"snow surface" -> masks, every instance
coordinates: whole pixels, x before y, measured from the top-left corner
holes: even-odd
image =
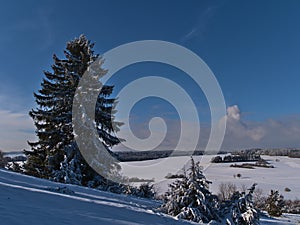
[[[200,161],[200,164],[203,168],[204,174],[212,183],[209,189],[217,195],[219,186],[222,182],[225,183],[230,182],[236,184],[237,188],[239,188],[243,185],[250,188],[254,182],[258,184],[257,188],[261,189],[264,195],[268,195],[271,189],[276,189],[283,195],[285,199],[300,199],[300,158],[291,158],[283,156],[261,156],[276,168],[265,168],[257,167],[254,169],[250,169],[231,167],[229,166],[236,163],[210,163],[210,160],[215,156],[211,155],[206,155],[202,156],[195,156],[193,157],[195,161]],[[133,166],[127,163],[122,165],[122,167],[124,174],[135,177],[144,178],[154,178],[156,182],[155,187],[157,191],[161,194],[168,190],[168,184],[174,181],[172,180],[161,179],[172,171],[168,169],[171,163],[169,161],[169,165],[165,165],[165,168],[158,170],[148,170],[148,173],[141,173],[146,170],[142,170],[143,166],[146,168],[151,164],[155,165],[155,160],[150,160],[148,161],[134,162]],[[181,162],[188,162],[190,158],[188,157],[173,157],[176,163],[180,162],[179,158],[182,159]],[[241,178],[234,178],[235,174],[241,174]],[[284,191],[286,187],[292,190],[289,192]],[[181,165],[181,169],[184,165],[184,164]]]
[[[218,192],[218,188],[221,182],[230,182],[235,183],[239,188],[243,185],[249,187],[254,183],[258,184],[257,188],[259,188],[263,191],[264,195],[268,195],[271,189],[279,190],[279,193],[283,195],[285,199],[295,199],[300,198],[300,175],[299,171],[300,163],[300,158],[292,158],[281,156],[261,156],[274,166],[274,168],[265,168],[257,167],[254,169],[236,168],[230,167],[231,163],[211,164],[206,168],[204,172],[208,179],[212,181],[211,190],[216,193]],[[234,178],[234,175],[240,173],[242,178]],[[292,190],[290,192],[286,192],[285,189],[286,187]]]
[[[164,224],[168,225],[183,224],[196,224],[185,221],[180,221],[158,212],[156,209],[161,203],[157,201],[144,199],[128,196],[115,194],[78,186],[61,184],[19,174],[4,170],[0,170],[0,224],[3,225],[69,225],[90,225],[113,224],[123,225]],[[262,187],[268,188],[273,185],[283,187],[287,186],[292,189],[291,196],[299,196],[299,159],[292,159],[285,157],[269,157],[276,169],[265,169],[261,168],[253,170],[236,168],[230,168],[228,164],[209,164],[210,156],[203,157],[195,157],[196,161],[201,159],[201,163],[205,168],[204,174],[216,184],[223,181],[245,182],[251,184],[255,181]],[[289,225],[300,225],[300,215],[285,214],[279,218],[270,218],[266,216],[262,217],[261,222],[262,225],[280,225],[284,224]],[[162,189],[167,187],[168,180],[156,184],[157,189]],[[236,179],[233,178],[233,173],[242,173],[242,179]],[[65,187],[69,192],[57,191],[59,187],[61,188]],[[161,174],[167,173],[169,171],[161,171]],[[216,190],[217,185],[211,187]]]
[[[109,224],[128,225],[157,224],[192,224],[184,221],[179,221],[173,218],[154,211],[160,204],[155,201],[148,200],[110,193],[73,185],[65,185],[56,183],[6,171],[0,169],[0,224],[3,225],[60,225],[71,225],[80,224],[90,225]],[[58,187],[67,187],[75,193],[72,195],[49,191]]]

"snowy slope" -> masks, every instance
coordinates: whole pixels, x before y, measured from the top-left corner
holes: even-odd
[[[59,184],[39,179],[0,170],[0,224],[3,225],[54,225],[83,224],[87,225],[112,224],[124,225],[155,224],[192,224],[185,222],[176,220],[168,216],[164,216],[158,213],[153,212],[152,208],[156,208],[159,204],[157,202],[104,192],[82,187],[67,185],[69,189],[76,193],[70,195],[49,191],[49,189],[53,189],[59,186],[66,186],[66,185]]]
[[[87,225],[116,224],[123,225],[164,224],[168,225],[183,224],[194,224],[184,221],[179,221],[171,217],[164,215],[153,210],[159,206],[159,202],[121,195],[114,194],[72,185],[65,185],[56,183],[10,172],[4,170],[0,170],[0,225],[54,225],[71,225],[82,224]],[[262,219],[262,224],[272,225],[291,224],[299,224],[300,216],[285,215],[286,218],[274,219],[266,217]],[[65,194],[54,191],[57,187],[66,187],[71,190],[70,194]]]

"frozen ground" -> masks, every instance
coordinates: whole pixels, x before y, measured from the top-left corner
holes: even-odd
[[[193,224],[185,221],[179,221],[171,217],[162,214],[154,210],[160,205],[160,202],[121,195],[114,194],[72,185],[65,185],[56,183],[10,172],[4,170],[0,170],[0,225],[7,225],[78,225],[85,224],[92,225],[96,224],[115,225],[141,225],[145,224],[158,225]],[[278,219],[263,217],[260,224],[265,225],[300,224],[300,215],[285,215]],[[229,170],[225,167],[217,173],[217,166],[220,170],[223,165],[213,165],[206,168],[205,172],[211,180],[215,181],[222,178],[232,177],[232,173],[236,173],[236,170]],[[280,162],[288,168],[293,168],[298,166],[298,162],[291,160],[284,161],[284,158],[280,158]],[[242,170],[242,180],[252,179],[253,174],[249,174]],[[54,190],[60,187],[66,187],[70,191],[66,194]],[[289,188],[296,190],[298,186],[290,183]],[[220,176],[213,179],[213,174]],[[300,182],[298,180],[294,178],[294,183]],[[167,171],[161,171],[162,174]],[[252,180],[248,181],[252,184]]]
[[[225,164],[208,164],[208,166],[204,172],[208,179],[213,182],[211,186],[212,191],[216,193],[221,182],[231,182],[235,183],[238,187],[244,184],[249,187],[254,183],[258,184],[258,188],[262,189],[262,190],[266,196],[269,193],[271,189],[275,189],[279,191],[286,199],[293,199],[300,198],[300,159],[298,158],[281,157],[273,156],[261,156],[274,166],[274,168],[265,168],[257,167],[254,169],[234,168],[229,166],[233,163]],[[234,174],[241,174],[241,178],[234,178]],[[285,189],[286,187],[292,190],[290,192],[286,192]],[[205,159],[202,160],[207,162],[207,155]]]
[[[230,167],[231,163],[210,163],[210,161],[213,156],[209,155],[204,156],[194,156],[195,161],[200,161],[201,165],[204,169],[204,173],[208,180],[212,181],[211,188],[210,186],[212,192],[217,193],[220,183],[225,182],[230,182],[235,183],[238,188],[245,184],[248,188],[254,183],[258,183],[258,188],[262,189],[263,193],[267,195],[271,189],[277,189],[287,199],[300,199],[300,158],[292,158],[281,156],[261,156],[274,166],[274,168],[265,168],[257,167],[253,169],[236,168]],[[158,163],[156,169],[155,164],[156,160],[137,162],[131,164],[125,163],[122,165],[126,175],[136,176],[142,178],[155,178],[156,184],[155,186],[158,192],[163,193],[168,189],[168,184],[173,181],[163,179],[171,170],[167,169],[173,164],[179,165],[177,164],[181,163],[189,162],[189,157],[174,157],[173,159],[164,162],[165,164]],[[286,192],[284,188],[289,188],[291,192]],[[234,177],[238,174],[242,174],[240,178]],[[147,167],[149,169],[142,170]],[[148,165],[155,165],[151,167]]]
[[[0,224],[3,225],[79,225],[98,225],[102,224],[125,225],[162,224],[190,224],[190,223],[176,220],[171,217],[162,215],[151,210],[159,206],[158,202],[109,193],[72,185],[65,185],[54,183],[48,181],[0,170]],[[50,191],[60,186],[66,186],[75,193],[66,194]]]

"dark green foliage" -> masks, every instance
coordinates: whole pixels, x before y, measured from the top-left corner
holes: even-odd
[[[286,213],[300,214],[300,200],[298,199],[294,200],[286,200],[284,201],[284,205],[283,212]]]
[[[211,159],[211,162],[214,163],[220,163],[237,162],[244,162],[253,161],[257,161],[261,160],[260,154],[259,154],[255,151],[249,150],[245,150],[243,151],[237,152],[230,154],[232,155],[227,155],[222,158],[221,156],[217,156]]]
[[[52,66],[52,72],[46,71],[44,73],[45,77],[41,84],[41,89],[34,94],[38,108],[31,110],[29,114],[32,118],[36,127],[36,133],[38,138],[38,142],[28,142],[32,150],[24,152],[28,156],[28,160],[24,167],[26,173],[35,176],[54,180],[60,182],[71,183],[94,187],[99,185],[101,179],[84,160],[74,139],[72,119],[72,106],[75,93],[79,81],[87,69],[93,62],[100,58],[92,51],[93,45],[83,35],[67,43],[66,51],[64,51],[65,59],[59,59],[55,54],[53,57],[54,63]],[[119,139],[115,137],[113,127],[116,131],[121,124],[114,121],[115,105],[114,103],[115,99],[109,97],[113,90],[113,86],[104,85],[98,97],[95,110],[95,121],[100,140],[107,149],[119,143]],[[104,75],[108,72],[100,68],[102,75]]]
[[[282,215],[282,213],[285,203],[284,205],[284,200],[282,195],[280,195],[278,191],[271,190],[271,192],[267,199],[266,200],[265,208],[269,215],[272,216],[278,217]]]
[[[144,183],[137,187],[136,187],[128,185],[124,186],[124,190],[123,192],[124,194],[131,195],[143,198],[153,199],[155,194],[154,190],[153,189],[153,185],[152,185],[149,183]]]
[[[0,150],[0,168],[4,168],[7,164],[7,161],[4,156],[2,152]]]
[[[13,161],[11,164],[11,165],[8,166],[8,169],[15,172],[19,173],[23,173],[21,166],[16,162]]]

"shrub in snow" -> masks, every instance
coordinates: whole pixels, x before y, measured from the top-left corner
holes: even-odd
[[[271,190],[271,192],[267,199],[266,198],[265,209],[267,211],[270,216],[275,216],[277,217],[282,215],[282,211],[284,206],[284,200],[282,195],[280,195],[278,191]]]
[[[12,171],[19,173],[23,173],[22,167],[20,166],[18,162],[14,162],[14,161],[12,162],[7,164],[6,168],[7,168]]]
[[[285,200],[284,203],[283,212],[285,213],[300,214],[300,200],[296,200],[298,199],[294,200]]]
[[[139,197],[148,198],[152,198],[150,199],[154,198],[155,194],[155,193],[153,189],[153,185],[152,185],[148,183],[143,183],[145,184],[141,184],[138,189],[138,195]]]
[[[223,181],[219,186],[219,191],[218,196],[220,201],[225,201],[230,199],[233,194],[237,191],[237,188],[235,184],[230,182],[224,183]]]
[[[0,168],[4,168],[7,164],[7,161],[4,156],[2,152],[0,150]]]
[[[263,193],[263,190],[259,188],[256,188],[253,195],[253,199],[255,208],[259,209],[260,210],[264,210],[265,207],[266,197]]]
[[[176,180],[175,182],[170,185],[170,190],[165,194],[164,198],[164,202],[160,209],[165,213],[170,215],[175,216],[180,219],[190,220],[190,221],[207,223],[213,220],[219,220],[218,211],[218,201],[217,196],[213,195],[209,190],[209,183],[203,174],[200,168],[199,162],[197,163],[194,162],[193,158],[191,158],[191,165],[186,174],[184,178]]]
[[[131,185],[126,185],[123,192],[124,194],[131,195],[139,197],[153,199],[155,195],[155,193],[153,189],[153,185],[152,185],[149,183],[143,183],[145,184],[141,184],[139,187],[129,186]]]
[[[53,192],[61,193],[64,194],[73,195],[76,193],[67,187],[58,187],[52,188],[54,187],[50,187],[46,189]]]

